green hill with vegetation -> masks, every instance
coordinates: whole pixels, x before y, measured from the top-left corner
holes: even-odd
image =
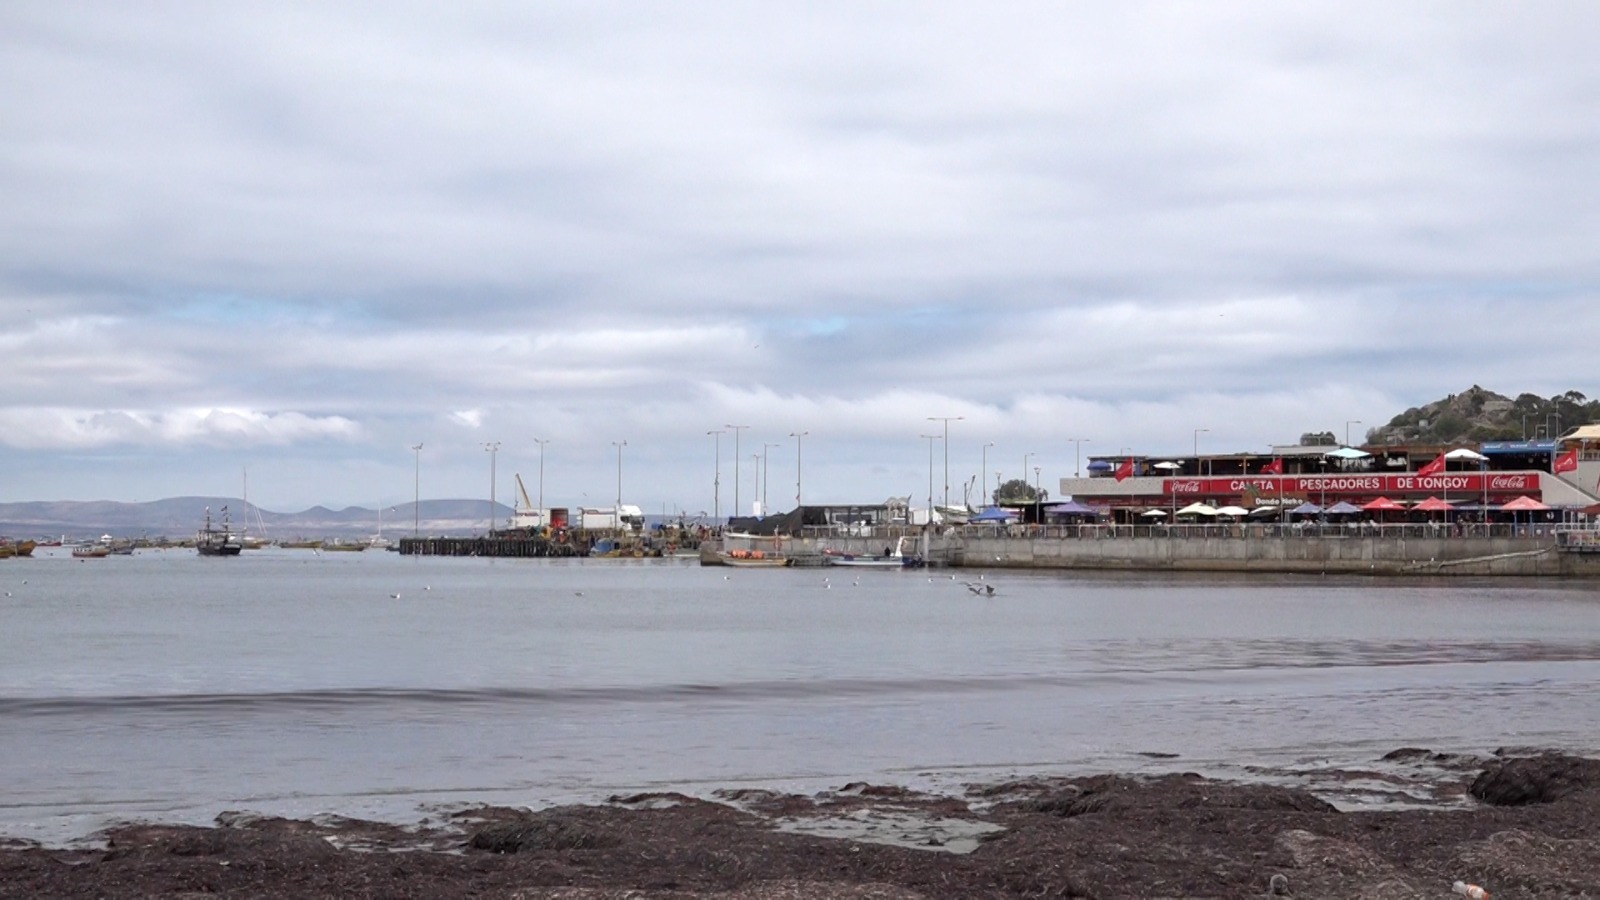
[[[1600,421],[1600,400],[1590,400],[1577,391],[1570,391],[1548,398],[1529,393],[1510,398],[1475,385],[1468,390],[1400,413],[1385,425],[1369,430],[1366,437],[1367,444],[1414,443],[1460,443],[1490,441],[1544,439],[1557,436],[1579,425]]]

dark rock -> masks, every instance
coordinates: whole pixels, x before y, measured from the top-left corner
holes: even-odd
[[[1542,754],[1537,756],[1510,759],[1492,764],[1481,772],[1469,789],[1471,796],[1487,804],[1498,806],[1516,806],[1554,802],[1575,793],[1600,788],[1600,760],[1557,754]]]

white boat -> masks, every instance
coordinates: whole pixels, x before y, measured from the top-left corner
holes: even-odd
[[[862,555],[831,551],[824,554],[825,565],[861,568],[884,568],[888,569],[915,568],[923,566],[923,560],[917,556],[906,556],[903,552],[904,537],[902,535],[892,549],[886,547],[882,555]]]

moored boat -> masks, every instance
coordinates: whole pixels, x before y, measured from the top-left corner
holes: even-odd
[[[111,555],[111,548],[107,545],[99,543],[85,543],[73,546],[71,550],[71,556],[78,559],[103,558]]]
[[[719,554],[722,564],[734,567],[761,568],[769,568],[786,567],[791,563],[788,558],[779,554],[770,553],[760,550],[749,550],[735,549],[723,552]]]
[[[924,564],[920,556],[908,556],[903,553],[903,543],[906,538],[900,537],[893,548],[885,547],[882,555],[863,555],[837,551],[828,551],[824,553],[824,564],[830,566],[862,568],[882,568],[887,569],[918,568]]]
[[[17,557],[29,557],[37,545],[37,541],[29,540],[16,541],[8,539],[0,540],[0,558]]]
[[[210,511],[207,506],[204,526],[196,533],[195,545],[199,555],[214,556],[238,556],[243,548],[236,534],[231,530],[227,506],[223,506],[220,526],[213,527]]]

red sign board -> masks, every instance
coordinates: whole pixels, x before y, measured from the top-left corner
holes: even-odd
[[[1253,492],[1265,498],[1282,494],[1294,495],[1363,496],[1424,494],[1431,495],[1533,494],[1540,490],[1540,474],[1532,472],[1497,473],[1471,472],[1423,476],[1416,473],[1388,474],[1277,476],[1245,476],[1229,478],[1173,478],[1163,480],[1163,491],[1167,496],[1186,497],[1242,495]]]

